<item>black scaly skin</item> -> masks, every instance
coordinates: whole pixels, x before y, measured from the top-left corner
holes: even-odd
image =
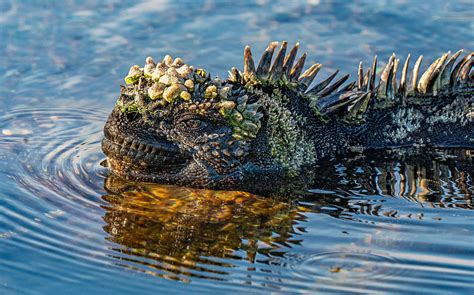
[[[249,47],[245,48],[243,73],[233,68],[228,79],[224,81],[214,80],[201,69],[190,69],[183,79],[179,77],[172,83],[157,76],[152,79],[141,71],[135,77],[132,69],[127,78],[134,77],[121,91],[121,95],[104,128],[103,150],[113,173],[132,180],[166,183],[220,189],[237,189],[257,192],[274,188],[293,179],[311,178],[315,168],[331,158],[373,149],[391,149],[403,147],[474,148],[474,77],[472,52],[456,63],[459,52],[453,55],[445,54],[419,75],[420,58],[414,66],[413,73],[409,73],[409,56],[402,70],[398,60],[392,55],[376,84],[376,58],[371,69],[365,75],[360,64],[358,81],[344,84],[349,75],[338,80],[332,75],[315,86],[309,88],[321,65],[317,63],[301,74],[306,54],[295,62],[298,44],[286,55],[287,42],[283,43],[272,63],[272,56],[278,43],[272,42],[265,51],[257,68],[254,63]],[[173,97],[165,92],[152,99],[149,88],[160,86],[179,89]],[[167,56],[156,68],[165,65],[179,69],[183,63]],[[194,82],[193,87],[183,86],[186,79]],[[237,123],[233,118],[236,113],[242,118]],[[150,57],[146,64],[156,66]]]

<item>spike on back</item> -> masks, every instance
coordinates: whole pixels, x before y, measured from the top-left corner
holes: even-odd
[[[358,76],[357,85],[358,89],[362,89],[363,87],[364,81],[364,77],[362,61],[359,63],[358,72]]]
[[[415,94],[417,91],[417,83],[419,71],[420,66],[423,59],[423,55],[420,55],[416,62],[415,63],[412,76],[412,82],[411,80],[412,86],[412,90]]]
[[[387,97],[387,91],[390,86],[392,71],[394,64],[394,59],[395,55],[393,54],[389,59],[389,60],[381,75],[379,85],[377,96],[378,99],[383,99]]]
[[[330,94],[336,90],[337,90],[339,86],[343,84],[350,76],[350,74],[347,74],[337,81],[335,82],[330,86],[329,86],[319,93],[320,96],[323,97]]]
[[[294,61],[295,61],[299,46],[299,43],[297,42],[285,59],[284,61],[283,70],[284,75],[288,81],[289,79],[290,81],[290,76],[292,68]]]
[[[461,49],[450,57],[448,61],[442,70],[438,78],[439,82],[439,87],[441,88],[446,85],[449,85],[450,81],[450,77],[453,66],[458,57],[462,54],[463,50]]]
[[[250,47],[247,45],[244,50],[244,79],[248,80],[252,79],[255,75],[255,67]]]
[[[395,59],[394,64],[393,70],[392,81],[391,97],[392,99],[394,98],[396,93],[397,93],[397,73],[398,67],[400,60],[401,59]]]
[[[405,61],[402,71],[400,83],[398,93],[403,97],[405,96],[407,89],[407,84],[406,86],[407,78],[407,73],[409,65],[411,55],[409,53]]]
[[[472,57],[474,53],[474,52],[471,52],[471,53],[467,55],[456,65],[451,74],[450,79],[450,85],[449,83],[450,88],[457,86],[457,84],[460,72],[463,67]]]
[[[281,80],[293,83],[300,94],[310,100],[310,106],[320,114],[339,113],[339,110],[345,109],[348,114],[345,118],[352,122],[361,120],[371,101],[375,100],[383,108],[386,102],[390,104],[399,102],[403,104],[407,104],[407,97],[423,95],[430,95],[435,96],[442,91],[449,91],[454,88],[465,87],[472,87],[474,74],[472,70],[474,66],[473,51],[456,63],[456,61],[463,51],[461,50],[452,55],[448,52],[435,59],[426,70],[422,71],[419,79],[421,63],[423,59],[422,55],[417,59],[412,69],[411,81],[409,82],[408,72],[410,68],[411,54],[407,55],[401,70],[399,70],[400,60],[392,54],[379,77],[379,84],[375,82],[377,74],[377,56],[374,57],[372,65],[364,72],[363,63],[359,63],[356,81],[342,85],[348,80],[350,75],[343,76],[331,84],[338,74],[339,70],[330,75],[311,88],[309,88],[322,66],[317,62],[303,72],[307,54],[303,53],[298,60],[299,42],[286,55],[288,43],[283,41],[273,61],[273,54],[279,42],[271,42],[263,53],[256,69],[250,48],[246,46],[244,50],[244,69],[243,74],[234,68],[229,73],[230,80],[246,83],[255,79],[277,82]],[[398,72],[401,72],[399,81],[397,81]]]
[[[370,88],[369,88],[371,92],[375,90],[375,82],[377,66],[377,55],[375,55],[374,58],[372,68],[372,72],[370,80]]]
[[[432,78],[434,72],[441,60],[441,58],[437,58],[422,75],[418,83],[418,91],[424,94],[428,93],[428,86],[429,82]]]
[[[366,72],[366,75],[365,75],[362,89],[359,90],[367,91],[369,87],[369,84],[371,72],[371,68],[368,68]]]
[[[468,82],[469,76],[469,72],[470,74],[472,67],[473,69],[474,60],[471,55],[471,57],[463,66],[460,72],[460,76],[459,76],[462,84],[466,84]]]
[[[304,53],[297,62],[295,66],[291,69],[290,74],[290,81],[294,81],[293,82],[297,81],[303,69],[305,63],[306,55],[308,54]]]
[[[278,80],[282,77],[283,71],[284,62],[286,53],[287,46],[287,42],[283,41],[279,51],[272,66],[271,65],[270,74],[270,79],[274,80]]]
[[[307,70],[302,74],[298,80],[298,82],[303,91],[307,89],[307,88],[311,83],[314,79],[319,71],[322,65],[320,64],[314,64]]]
[[[312,88],[309,92],[310,93],[318,93],[324,89],[334,78],[337,74],[338,74],[339,70],[337,70],[327,78]]]
[[[278,42],[271,42],[266,49],[263,54],[259,62],[256,73],[257,77],[261,78],[269,76],[268,75],[271,64],[273,54],[275,49],[278,45]]]
[[[435,96],[441,91],[448,88],[469,86],[469,75],[474,63],[472,58],[473,52],[467,55],[452,69],[455,61],[463,51],[461,49],[450,57],[451,51],[443,54],[432,62],[428,68],[422,73],[420,78],[418,79],[421,63],[423,59],[422,54],[416,61],[412,71],[411,83],[411,88],[408,89],[407,77],[410,59],[410,53],[406,59],[401,74],[400,85],[397,85],[397,76],[399,59],[395,59],[393,54],[390,58],[380,77],[380,82],[377,87],[378,89],[376,95],[378,101],[395,98],[404,103],[407,96],[418,94]],[[375,77],[373,71],[371,78]]]

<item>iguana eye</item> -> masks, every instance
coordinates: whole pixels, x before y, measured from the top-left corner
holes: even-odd
[[[194,130],[201,129],[205,127],[206,127],[207,124],[203,121],[198,119],[190,119],[186,121],[185,122],[186,127],[187,127]]]

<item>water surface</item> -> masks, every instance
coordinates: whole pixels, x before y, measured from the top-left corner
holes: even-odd
[[[473,1],[359,1],[355,4],[344,1],[240,1],[233,3],[217,1],[139,1],[133,4],[121,1],[7,1],[0,2],[0,175],[0,294],[46,294],[66,290],[70,294],[83,294],[85,290],[98,293],[205,292],[263,292],[302,293],[311,291],[378,292],[474,293],[474,222],[472,150],[435,152],[428,157],[401,160],[389,155],[368,155],[364,158],[336,160],[319,168],[320,177],[313,183],[287,194],[294,202],[262,197],[243,192],[225,192],[126,182],[111,175],[100,163],[105,159],[100,149],[101,129],[119,91],[118,87],[131,64],[142,64],[145,57],[151,55],[158,59],[168,52],[224,78],[229,67],[241,65],[243,46],[250,43],[256,56],[272,40],[299,41],[310,62],[324,63],[318,80],[337,68],[354,74],[359,60],[369,62],[375,53],[384,60],[394,51],[402,56],[424,54],[427,63],[445,50],[474,49]]]

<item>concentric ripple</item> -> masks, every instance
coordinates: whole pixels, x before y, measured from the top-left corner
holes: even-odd
[[[24,108],[12,110],[0,118],[1,144],[7,144],[15,142],[19,143],[30,142],[31,144],[54,143],[61,142],[73,138],[83,138],[97,134],[102,127],[99,122],[103,123],[108,113],[102,110],[92,110],[74,107],[70,109],[64,108],[56,108]]]
[[[25,189],[33,193],[42,195],[52,202],[57,202],[57,199],[51,197],[51,193],[64,196],[66,200],[61,199],[61,207],[68,203],[73,207],[77,208],[78,204],[96,206],[89,196],[95,196],[102,186],[101,179],[105,176],[106,170],[100,166],[100,161],[104,158],[99,144],[102,137],[101,128],[108,113],[102,111],[82,109],[44,108],[46,109],[25,109],[15,110],[0,119],[0,129],[2,133],[0,144],[6,156],[15,158],[9,161],[7,174]],[[82,196],[79,200],[75,198],[72,202],[70,196]]]
[[[400,263],[386,254],[384,255],[374,253],[367,251],[365,252],[361,251],[357,252],[353,251],[336,251],[334,252],[325,252],[308,256],[296,256],[287,260],[287,266],[292,269],[296,276],[305,279],[328,280],[344,282],[351,285],[351,281],[369,278],[373,280],[381,279],[395,275],[399,275],[401,268],[396,266]]]
[[[314,289],[325,292],[331,291],[346,292],[363,292],[368,289],[377,290],[383,290],[385,284],[394,278],[401,277],[406,270],[404,263],[387,254],[381,254],[368,250],[361,250],[341,249],[340,251],[324,252],[306,255],[302,254],[291,255],[286,255],[282,262],[284,267],[289,269],[294,282],[300,281],[300,284],[304,283],[308,284],[314,282],[318,283]]]
[[[95,225],[100,219],[100,194],[106,169],[99,164],[104,157],[100,150],[101,129],[107,114],[97,110],[53,108],[16,109],[0,119],[0,157],[5,160],[0,163],[1,175],[4,175],[0,203],[6,222],[5,226],[0,227],[0,234],[5,242],[4,252],[13,247],[12,253],[18,253],[19,249],[28,256],[36,255],[62,263],[71,269],[70,275],[64,276],[54,268],[56,264],[42,263],[33,271],[41,273],[41,277],[49,277],[59,281],[77,282],[89,277],[89,272],[94,270],[94,265],[107,263],[95,254],[101,252],[103,235]],[[0,273],[5,266],[10,273],[25,271],[21,256],[15,262],[0,265]]]

